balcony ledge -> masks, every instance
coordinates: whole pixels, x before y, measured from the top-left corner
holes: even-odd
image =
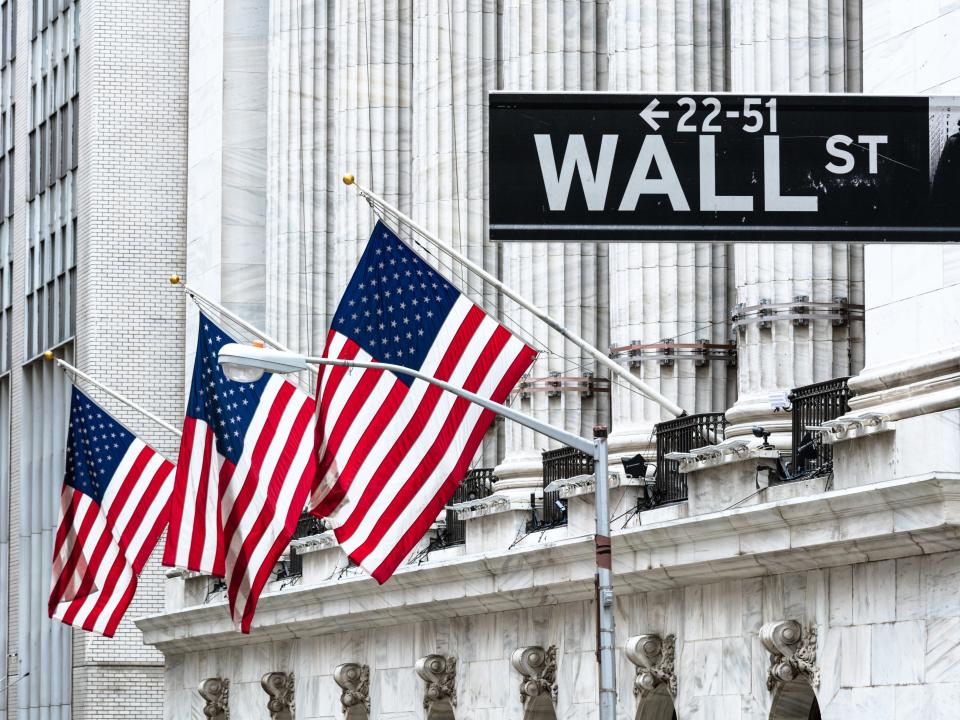
[[[630,528],[614,533],[614,577],[617,591],[650,591],[689,585],[960,549],[960,473],[935,473]],[[587,535],[524,547],[445,559],[428,565],[402,567],[383,588],[367,576],[344,578],[267,593],[261,598],[251,637],[254,641],[286,640],[365,628],[587,600],[593,596],[594,552],[592,537]],[[146,643],[170,654],[251,642],[235,631],[223,603],[194,607],[136,620]]]
[[[293,539],[289,544],[289,548],[296,550],[299,556],[322,550],[337,547],[338,543],[332,531],[327,531],[322,533]]]

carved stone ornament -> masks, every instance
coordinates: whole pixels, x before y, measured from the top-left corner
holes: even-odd
[[[295,704],[294,687],[295,677],[294,673],[270,672],[263,676],[261,682],[262,687],[269,697],[267,707],[272,720],[293,720],[295,711]]]
[[[452,706],[456,706],[456,669],[457,661],[455,657],[436,654],[430,654],[418,660],[416,664],[416,672],[426,683],[423,704],[424,708],[428,708],[433,703],[439,700],[447,700]]]
[[[666,685],[671,695],[675,697],[677,693],[677,677],[675,671],[675,637],[672,633],[663,638],[655,634],[645,634],[629,638],[626,643],[625,650],[627,657],[636,667],[636,675],[634,683],[634,695],[645,697],[662,685]]]
[[[213,720],[229,720],[229,680],[218,677],[203,680],[198,687],[198,692],[205,702],[202,715]]]
[[[767,687],[771,692],[781,684],[804,677],[815,690],[820,687],[820,670],[816,664],[817,638],[816,628],[811,626],[805,632],[799,622],[792,620],[764,624],[759,633],[762,644],[770,654],[771,665],[768,671]]]
[[[355,663],[345,663],[337,666],[334,672],[334,680],[343,690],[341,697],[341,702],[345,714],[350,708],[361,706],[370,712],[369,681],[370,674],[368,666]]]
[[[522,647],[515,650],[511,658],[512,665],[523,677],[520,687],[521,702],[525,705],[530,700],[541,695],[548,694],[555,703],[557,699],[556,670],[557,669],[556,658],[557,649],[555,644],[546,649],[539,646]]]

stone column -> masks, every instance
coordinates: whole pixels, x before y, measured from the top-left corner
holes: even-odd
[[[330,84],[334,181],[326,183],[334,213],[328,225],[328,242],[333,254],[334,306],[353,272],[377,218],[366,203],[359,198],[354,190],[343,186],[339,179],[344,172],[353,172],[359,181],[405,213],[410,212],[411,162],[411,85],[413,64],[412,45],[412,6],[409,0],[368,1],[335,3],[333,22],[335,41],[331,54],[332,64],[327,80]],[[391,226],[397,223],[388,217]]]
[[[600,90],[606,88],[606,1],[584,0],[563,3],[532,0],[506,0],[503,5],[502,38],[502,87],[508,90]],[[593,243],[508,243],[503,246],[503,275],[508,284],[586,340],[603,349],[608,344],[607,273],[607,246]],[[531,372],[530,378],[548,378],[551,373],[574,377],[597,372],[594,361],[539,320],[509,302],[504,302],[505,322],[542,351]],[[557,426],[588,436],[597,420],[607,421],[607,395],[582,396],[578,391],[543,392],[544,382],[518,401],[521,409]],[[498,492],[509,492],[523,498],[542,487],[541,450],[550,447],[550,441],[514,423],[507,424],[507,455],[496,471]]]
[[[752,425],[764,425],[780,450],[790,448],[790,414],[771,410],[767,394],[858,372],[863,362],[863,320],[836,325],[828,319],[797,322],[793,319],[762,320],[763,304],[828,303],[823,308],[839,307],[842,301],[863,305],[863,245],[764,244],[738,243],[734,247],[736,271],[738,360],[738,401],[727,411],[728,436],[749,435]],[[856,92],[861,89],[859,0],[809,0],[805,2],[771,3],[766,0],[738,0],[731,5],[731,89],[736,92]]]
[[[336,289],[331,281],[333,250],[327,240],[332,204],[331,191],[340,190],[345,195],[331,149],[332,124],[328,117],[333,102],[328,81],[328,55],[332,45],[330,4],[319,0],[298,0],[271,4],[269,68],[267,196],[266,209],[266,331],[292,348],[309,353],[320,352],[328,325],[328,315],[336,301]]]
[[[411,97],[412,137],[411,216],[446,243],[495,275],[499,274],[499,247],[486,240],[487,180],[487,96],[497,85],[497,0],[449,0],[413,0],[413,67]],[[498,314],[499,295],[468,270],[431,248],[433,263],[475,302],[494,315]],[[499,459],[504,423],[496,422],[488,434],[477,466],[493,467]]]
[[[377,218],[368,205],[340,181],[343,174],[352,171],[360,182],[406,212],[410,209],[410,157],[411,135],[410,98],[412,67],[412,14],[410,1],[328,3],[321,0],[299,0],[271,5],[269,74],[269,150],[266,233],[267,329],[280,340],[304,352],[321,352],[331,315],[349,279]]]
[[[611,243],[610,248],[610,341],[622,362],[631,364],[633,373],[677,403],[689,413],[722,412],[733,398],[733,371],[724,348],[702,349],[681,346],[702,343],[721,346],[731,343],[726,315],[729,304],[728,269],[732,256],[727,245],[702,242]],[[609,12],[610,90],[629,92],[679,91],[706,92],[723,90],[727,65],[724,44],[725,23],[722,0],[611,0]],[[626,457],[641,451],[650,461],[655,450],[654,425],[671,417],[660,406],[621,382],[613,386],[613,431],[610,437],[610,453]]]

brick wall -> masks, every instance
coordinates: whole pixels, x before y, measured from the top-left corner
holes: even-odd
[[[77,348],[78,366],[178,427],[182,418],[184,302],[183,293],[167,283],[168,274],[183,271],[185,240],[188,0],[86,0],[81,19],[79,225],[78,231]],[[74,631],[73,718],[160,718],[163,698],[163,655],[144,645],[132,619],[163,611],[163,574],[160,564],[161,544],[140,576],[137,595],[114,639]],[[106,401],[108,408],[141,437],[169,457],[176,458],[177,437],[114,402]]]

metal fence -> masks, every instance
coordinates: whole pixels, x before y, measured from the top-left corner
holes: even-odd
[[[851,393],[848,386],[849,378],[843,377],[792,389],[789,397],[792,407],[792,455],[790,472],[791,476],[832,467],[832,445],[819,442],[814,433],[805,430],[809,426],[817,426],[841,416],[849,411],[849,400]]]
[[[566,447],[542,452],[543,482],[544,487],[556,480],[594,473],[594,460],[592,456],[573,448]],[[536,529],[561,526],[567,524],[567,501],[560,499],[558,491],[543,493],[542,506],[533,523]]]
[[[685,500],[687,496],[687,485],[685,476],[679,472],[679,461],[665,459],[667,454],[673,452],[688,452],[692,449],[716,444],[724,439],[724,431],[727,424],[724,413],[706,413],[682,417],[659,423],[656,427],[657,468],[653,502],[658,505]]]
[[[463,481],[455,492],[450,502],[451,505],[489,497],[493,492],[493,468],[474,468],[468,472]],[[465,543],[465,521],[458,519],[455,512],[451,510],[446,510],[446,523],[442,538],[442,547],[451,546]]]
[[[304,513],[300,518],[296,529],[292,539],[297,539],[311,536],[321,534],[324,530],[321,519],[307,513]],[[286,575],[288,577],[293,577],[302,575],[302,558],[295,549],[291,548],[289,564]]]

